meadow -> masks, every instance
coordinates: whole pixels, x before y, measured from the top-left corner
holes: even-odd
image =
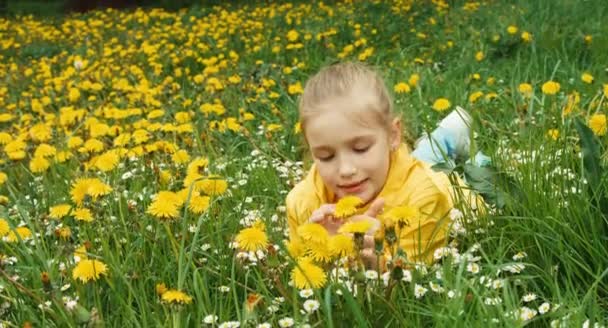
[[[42,16],[18,15],[0,19],[0,327],[145,327],[150,326],[193,327],[445,327],[498,326],[605,327],[608,322],[608,192],[607,188],[608,36],[608,9],[603,0],[474,1],[398,0],[198,5],[172,12],[161,9],[96,10],[80,14]],[[471,155],[480,150],[491,158],[492,166],[483,170],[464,163],[436,168],[463,177],[485,198],[489,208],[482,211],[459,206],[450,213],[452,225],[450,244],[436,252],[434,264],[411,263],[399,253],[389,271],[366,270],[356,264],[356,245],[345,239],[339,251],[327,253],[289,243],[284,198],[312,164],[298,124],[297,103],[307,78],[321,67],[339,61],[362,61],[382,72],[411,140],[432,129],[456,105],[467,108],[474,118]]]

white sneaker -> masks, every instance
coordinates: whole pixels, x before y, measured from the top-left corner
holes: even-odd
[[[439,127],[448,131],[453,138],[455,154],[459,157],[469,157],[470,141],[470,128],[472,121],[470,114],[466,110],[459,106],[455,109],[439,123]]]

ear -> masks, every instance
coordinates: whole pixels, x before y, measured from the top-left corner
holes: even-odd
[[[399,146],[401,143],[402,137],[401,122],[400,118],[394,118],[391,124],[389,140],[389,145],[390,143],[391,150],[396,150]]]

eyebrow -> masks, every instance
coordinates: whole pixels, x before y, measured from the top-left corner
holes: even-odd
[[[350,144],[354,144],[361,141],[366,141],[371,140],[373,139],[373,135],[361,135],[363,136],[358,136],[351,139],[346,142],[346,143]],[[317,146],[312,148],[313,151],[331,151],[333,148],[329,146],[323,145],[319,146]]]

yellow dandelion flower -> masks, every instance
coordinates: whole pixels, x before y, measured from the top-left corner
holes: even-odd
[[[176,219],[179,215],[179,208],[184,204],[184,199],[177,194],[173,192],[167,191],[160,191],[157,195],[153,202],[148,206],[147,213],[152,215],[162,220]]]
[[[319,244],[326,243],[329,237],[327,230],[321,225],[316,223],[306,223],[297,227],[297,232],[298,236],[304,240]]]
[[[520,85],[519,83],[518,89],[521,94],[525,96],[529,96],[532,94],[533,90],[533,88],[531,84],[527,83],[521,83]]]
[[[81,205],[84,200],[86,196],[90,196],[94,200],[101,196],[109,194],[113,189],[108,185],[96,178],[80,178],[74,183],[70,192],[72,200],[78,205]]]
[[[94,166],[98,169],[103,172],[107,172],[113,170],[118,164],[120,160],[120,158],[117,152],[115,151],[108,151],[97,157],[96,162],[95,160]]]
[[[67,204],[59,204],[50,208],[49,215],[49,217],[55,219],[59,220],[68,215],[71,209],[71,205]]]
[[[172,161],[176,164],[183,164],[187,163],[190,159],[190,157],[187,151],[185,150],[181,149],[177,151],[172,155]]]
[[[10,229],[10,227],[8,223],[4,218],[0,218],[0,237],[4,237],[5,236],[9,233]]]
[[[374,223],[372,221],[368,220],[363,220],[355,222],[351,221],[344,224],[339,228],[338,232],[341,233],[346,233],[361,234],[366,233],[369,229],[373,227]]]
[[[476,52],[475,56],[475,60],[479,62],[483,60],[485,58],[485,54],[481,51],[477,51],[479,52]]]
[[[542,86],[542,92],[547,95],[554,95],[559,92],[560,88],[560,84],[558,82],[552,81],[546,81]]]
[[[55,230],[55,232],[56,236],[64,240],[66,240],[71,237],[72,233],[70,227],[66,226],[65,226]]]
[[[18,227],[12,231],[9,232],[6,238],[6,241],[12,243],[16,242],[20,239],[23,241],[30,239],[32,237],[32,233],[30,229],[26,227],[22,226],[24,227]]]
[[[0,185],[3,185],[8,179],[8,177],[6,173],[2,172],[0,172]]]
[[[408,83],[411,87],[415,87],[417,86],[420,79],[420,78],[419,74],[413,73],[415,74],[411,74],[410,78],[408,79]]]
[[[265,249],[268,245],[268,238],[264,230],[254,227],[246,228],[241,230],[235,238],[235,240],[238,244],[241,249],[248,251],[254,251],[261,250]]]
[[[298,240],[294,239],[290,240],[285,242],[285,243],[287,250],[289,254],[292,258],[298,258],[304,255],[306,251],[305,247],[304,247],[303,243]]]
[[[331,237],[329,241],[329,248],[333,254],[340,257],[349,256],[353,254],[355,249],[354,243],[351,237],[346,235],[338,234]]]
[[[209,207],[210,199],[211,198],[207,196],[193,195],[190,200],[190,201],[188,205],[188,209],[195,214],[200,214],[207,210]]]
[[[93,216],[89,208],[78,208],[74,210],[72,214],[75,219],[79,221],[90,222],[94,221],[93,220]]]
[[[532,41],[533,37],[531,33],[526,31],[523,31],[521,34],[521,38],[523,42],[528,43]]]
[[[607,124],[606,115],[604,114],[595,114],[593,115],[592,115],[588,122],[589,127],[590,127],[594,134],[598,136],[602,136],[606,134],[607,130]]]
[[[300,82],[298,82],[294,84],[290,84],[288,87],[288,92],[290,95],[294,95],[303,93],[303,88]]]
[[[85,245],[81,245],[74,250],[73,257],[76,258],[76,257],[81,260],[86,259],[88,259],[87,250],[86,246]]]
[[[507,27],[507,33],[513,35],[515,35],[518,31],[518,27],[513,25],[511,25]]]
[[[50,162],[46,159],[43,157],[33,157],[29,164],[29,168],[32,173],[42,173],[46,171],[47,171],[50,166]]]
[[[591,74],[584,72],[581,76],[581,80],[585,83],[589,84],[593,83],[594,79],[594,78]]]
[[[208,158],[197,157],[188,165],[187,170],[187,175],[202,174],[204,173],[204,169],[208,166],[209,162]]]
[[[95,281],[99,279],[103,275],[107,275],[108,270],[106,264],[98,260],[92,259],[81,259],[73,270],[72,275],[73,279],[79,280],[83,283],[86,283],[90,281]]]
[[[296,267],[292,270],[291,274],[291,278],[296,288],[301,289],[315,288],[316,289],[320,288],[324,286],[327,280],[326,274],[322,268],[312,263],[310,259],[304,258],[299,260],[298,261]]]
[[[210,177],[210,178],[199,181],[196,185],[198,190],[202,191],[206,194],[211,196],[216,195],[220,195],[224,193],[227,189],[228,185],[226,181],[222,179],[218,179],[214,177]]]
[[[323,262],[327,263],[331,261],[335,254],[329,246],[328,248],[328,243],[316,243],[312,242],[307,244],[307,255],[314,260],[318,262]]]
[[[547,137],[551,138],[553,140],[557,140],[559,137],[559,130],[555,129],[549,129],[547,133]]]
[[[162,294],[161,298],[164,303],[171,304],[188,304],[192,303],[192,297],[181,291],[171,289],[166,291]]]
[[[43,143],[38,146],[34,152],[34,157],[50,157],[55,155],[56,153],[56,148],[48,144]]]
[[[444,111],[450,108],[451,106],[451,104],[449,100],[445,98],[440,98],[434,101],[432,108],[437,111],[440,112]]]
[[[604,97],[608,98],[608,84],[603,84],[603,91]]]
[[[394,87],[394,91],[399,94],[402,93],[407,93],[411,92],[411,87],[407,83],[401,82],[399,83],[397,83]]]
[[[157,283],[155,287],[156,293],[160,296],[165,293],[165,292],[169,290],[167,289],[165,284],[163,283]]]
[[[340,218],[345,218],[349,217],[353,215],[357,212],[357,207],[363,205],[363,201],[359,197],[355,196],[345,196],[338,201],[335,208],[334,216]]]
[[[480,98],[483,96],[483,92],[481,91],[475,91],[477,92],[473,92],[469,97],[469,101],[470,103],[474,103]]]
[[[414,220],[420,216],[419,210],[413,207],[409,206],[399,206],[390,209],[382,215],[382,219],[389,219],[395,222],[403,223],[404,224],[408,224],[410,220]]]

